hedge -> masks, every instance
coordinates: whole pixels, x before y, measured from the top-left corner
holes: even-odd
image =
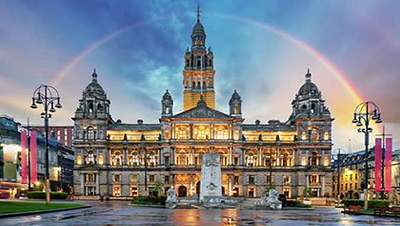
[[[166,197],[164,196],[159,197],[153,196],[137,196],[139,197],[135,197],[131,202],[133,204],[142,204],[159,205],[165,205]]]
[[[27,197],[30,199],[46,199],[46,193],[42,191],[30,191],[28,192],[27,193]],[[50,192],[50,199],[66,199],[68,195],[68,193],[64,192]]]
[[[368,203],[368,208],[371,209],[379,207],[389,207],[390,203],[388,200],[369,200]],[[343,202],[345,206],[353,205],[357,205],[364,206],[364,200],[360,199],[347,199],[349,200],[344,200]]]

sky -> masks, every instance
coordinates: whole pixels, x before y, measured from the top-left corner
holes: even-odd
[[[363,149],[364,141],[363,134],[357,132],[357,127],[351,123],[355,107],[362,101],[374,101],[379,107],[384,123],[373,126],[372,145],[376,134],[381,133],[383,124],[387,133],[392,134],[395,148],[400,149],[400,97],[398,89],[400,85],[400,2],[372,0],[310,0],[248,1],[244,0],[196,1],[189,0],[125,1],[40,1],[10,1],[0,0],[0,114],[6,114],[25,125],[28,117],[33,125],[42,125],[40,111],[29,108],[33,91],[41,84],[53,85],[59,91],[63,108],[53,114],[50,125],[73,125],[72,117],[86,85],[90,82],[93,68],[97,69],[98,79],[111,101],[111,114],[114,120],[120,119],[126,123],[135,123],[139,118],[150,124],[158,122],[161,110],[161,97],[167,88],[174,98],[174,113],[182,112],[182,74],[185,50],[191,43],[190,34],[196,19],[196,6],[201,5],[201,19],[207,35],[206,44],[214,53],[216,101],[218,110],[228,113],[228,101],[235,88],[242,97],[245,123],[254,123],[258,118],[263,124],[274,118],[285,122],[291,114],[291,103],[304,81],[307,67],[312,74],[312,80],[319,88],[335,120],[333,124],[333,150],[340,148],[350,152]]]

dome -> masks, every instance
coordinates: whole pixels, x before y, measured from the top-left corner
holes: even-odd
[[[231,97],[230,102],[237,100],[239,100],[240,102],[241,98],[239,94],[238,94],[236,90],[234,90],[234,92]]]
[[[319,92],[318,88],[315,84],[310,81],[307,81],[299,90],[298,94],[301,95],[305,95],[310,93],[312,94],[317,93]]]
[[[312,82],[311,81],[311,74],[308,68],[307,72],[306,76],[305,74],[306,80],[305,84],[303,84],[299,90],[298,95],[316,94],[320,93],[319,92],[319,90],[317,86]]]
[[[168,90],[167,89],[164,95],[163,94],[163,99],[171,99],[172,97]]]
[[[84,94],[85,97],[89,96],[93,96],[101,98],[106,98],[106,94],[104,90],[101,85],[97,82],[97,74],[95,69],[93,73],[92,74],[92,78],[93,76],[92,82],[87,85],[85,89]]]
[[[203,25],[199,22],[197,22],[193,28],[192,32],[192,36],[194,36],[200,34],[204,36],[206,36],[205,31]]]

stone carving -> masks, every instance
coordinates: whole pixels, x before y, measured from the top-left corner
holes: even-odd
[[[261,206],[266,206],[271,208],[272,209],[282,209],[282,202],[278,200],[278,193],[276,190],[272,189],[270,189],[267,198],[267,195],[261,198],[260,203]]]
[[[175,189],[172,186],[167,192],[167,198],[165,203],[165,207],[171,209],[173,209],[177,207],[177,203],[178,201],[176,195]]]

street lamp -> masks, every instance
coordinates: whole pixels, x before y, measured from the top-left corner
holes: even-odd
[[[46,182],[45,187],[46,185],[46,204],[50,204],[50,192],[49,169],[49,143],[48,145],[49,135],[48,137],[49,118],[51,118],[51,114],[49,112],[53,113],[57,110],[54,108],[62,108],[62,105],[60,103],[60,99],[58,91],[54,87],[42,84],[33,92],[31,108],[33,109],[37,109],[37,104],[41,104],[44,108],[44,112],[41,113],[41,118],[45,119],[44,120],[45,140],[45,161],[46,171],[45,176]]]
[[[380,123],[382,122],[381,118],[381,114],[378,107],[375,103],[371,101],[366,101],[368,102],[363,102],[358,105],[355,109],[354,113],[354,117],[352,121],[358,127],[360,127],[357,131],[365,134],[365,170],[364,187],[365,203],[364,208],[367,209],[368,207],[368,165],[369,135],[372,131],[370,124],[371,120],[376,123]],[[363,125],[366,128],[361,128]]]

